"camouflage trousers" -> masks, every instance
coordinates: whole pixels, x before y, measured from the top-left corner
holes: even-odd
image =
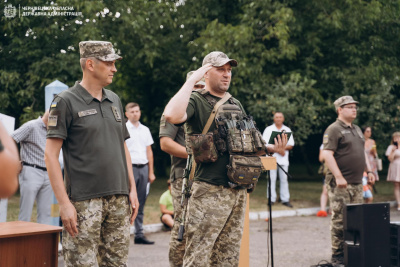
[[[174,215],[175,222],[173,227],[171,231],[171,234],[169,246],[169,262],[171,267],[179,267],[183,266],[183,258],[185,251],[185,247],[186,243],[185,234],[182,241],[177,240],[178,236],[178,232],[182,213],[181,203],[182,177],[174,180],[171,184],[171,194],[173,199]]]
[[[337,188],[334,177],[332,180],[327,182],[328,196],[329,196],[331,211],[332,209],[331,224],[330,228],[331,232],[332,256],[337,256],[341,257],[344,253],[344,232],[343,217],[345,204],[359,203],[363,203],[363,191],[362,184],[348,184],[346,188]]]
[[[183,266],[208,266],[231,267],[238,266],[241,241],[242,236],[247,197],[246,189],[232,189],[214,185],[203,182],[195,181],[192,187],[192,194],[188,204],[188,210],[186,224],[186,245]]]
[[[108,266],[127,266],[130,235],[130,207],[127,195],[113,195],[82,201],[72,202],[76,210],[78,219],[78,236],[72,237],[64,228],[62,241],[63,249],[63,253],[66,266],[73,266],[88,267],[96,266],[96,257],[99,267]]]

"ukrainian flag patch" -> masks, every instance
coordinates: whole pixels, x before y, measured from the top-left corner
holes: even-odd
[[[52,102],[50,107],[53,108],[55,108],[57,106],[57,102]]]

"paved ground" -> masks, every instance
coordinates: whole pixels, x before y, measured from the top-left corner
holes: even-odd
[[[308,267],[315,264],[324,259],[329,261],[330,257],[330,237],[329,228],[330,218],[320,218],[313,216],[305,216],[301,217],[286,217],[273,219],[273,233],[274,267]],[[148,239],[153,240],[157,243],[151,246],[133,244],[133,240],[131,237],[131,242],[129,256],[129,267],[168,267],[168,252],[169,232],[161,232],[147,235]],[[271,266],[271,261],[267,258],[270,254],[269,245],[269,239],[268,223],[262,220],[250,221],[250,267]],[[397,210],[391,209],[391,221],[400,221],[400,214]],[[62,257],[60,257],[59,266],[64,267]]]

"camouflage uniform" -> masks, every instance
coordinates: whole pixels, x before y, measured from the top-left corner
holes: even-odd
[[[332,208],[331,227],[332,257],[333,262],[343,263],[344,249],[344,236],[343,215],[345,204],[363,203],[363,190],[361,181],[365,167],[364,137],[359,127],[353,124],[349,125],[337,118],[336,122],[332,123],[325,131],[323,141],[323,149],[333,151],[333,155],[336,163],[342,175],[345,179],[347,183],[347,188],[338,188],[336,184],[336,180],[331,171],[327,171],[325,182],[327,186],[331,210]],[[359,104],[350,96],[343,96],[336,100],[334,103],[336,109],[348,104]]]
[[[229,163],[229,153],[219,154],[217,161],[210,163],[199,163],[196,167],[192,189],[192,194],[189,200],[187,208],[187,215],[185,223],[186,244],[183,262],[183,266],[237,266],[239,262],[239,253],[243,229],[244,217],[246,207],[247,193],[246,189],[240,188],[229,188],[229,179],[227,175],[227,166]],[[188,105],[186,112],[187,116],[186,129],[188,135],[201,133],[211,113],[213,106],[200,93],[192,93]],[[221,67],[228,63],[233,67],[237,67],[237,61],[233,59],[229,59],[227,55],[219,51],[215,51],[208,54],[203,61],[203,65],[210,64],[215,67]],[[207,132],[212,132],[217,128],[213,122]],[[216,104],[221,98],[210,94],[210,97],[214,98]],[[232,98],[235,102],[236,101],[241,108],[240,102]],[[223,104],[230,103],[228,101]]]
[[[331,181],[326,181],[331,210],[332,210],[331,224],[330,228],[331,232],[332,252],[332,255],[337,256],[343,256],[344,247],[344,238],[343,215],[343,211],[346,204],[363,203],[363,191],[362,184],[348,184],[346,188],[337,188],[334,179],[329,180]]]
[[[72,238],[64,228],[63,233],[63,248],[64,258],[66,266],[85,266],[90,267],[95,266],[96,256],[99,267],[106,266],[127,266],[130,232],[130,207],[127,195],[115,195],[81,201],[72,202],[77,212],[78,222],[78,235]]]
[[[173,182],[171,184],[171,194],[173,199],[174,213],[174,224],[171,233],[170,241],[169,246],[169,262],[171,267],[183,266],[183,257],[185,252],[186,238],[181,241],[177,241],[181,216],[182,216],[181,200],[182,182],[182,178],[178,178]]]
[[[74,86],[56,96],[51,105],[48,127],[47,138],[54,138],[63,140],[63,148],[65,168],[65,180],[66,192],[77,213],[77,221],[78,235],[74,238],[64,229],[63,236],[63,250],[66,266],[95,266],[97,260],[99,266],[127,266],[130,232],[130,205],[128,198],[130,183],[123,141],[130,137],[121,113],[122,105],[118,96],[110,90],[102,88],[102,100],[96,99],[78,82]],[[122,58],[114,52],[111,42],[90,41],[79,43],[81,58],[96,58],[102,61],[113,61]]]
[[[195,181],[192,188],[192,195],[189,201],[188,210],[188,218],[186,225],[187,244],[185,249],[184,266],[224,266],[229,267],[238,265],[241,240],[243,231],[244,215],[246,207],[247,193],[245,189],[233,189],[215,185],[199,181]]]
[[[169,244],[169,262],[171,267],[179,267],[183,266],[183,258],[185,251],[186,240],[185,233],[182,241],[178,241],[178,235],[180,222],[182,214],[181,200],[182,194],[182,187],[183,179],[182,181],[183,171],[186,166],[186,159],[176,157],[171,154],[171,168],[170,172],[171,188],[171,194],[173,199],[174,215],[174,225],[171,231],[170,243]],[[175,142],[184,147],[185,147],[185,134],[183,126],[176,126],[166,121],[164,115],[162,115],[160,122],[159,138],[166,137],[171,138]],[[205,86],[204,78],[195,84]],[[194,71],[187,73],[186,80],[192,75]]]

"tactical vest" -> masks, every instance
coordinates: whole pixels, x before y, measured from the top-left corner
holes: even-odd
[[[227,166],[227,173],[231,187],[240,186],[248,188],[252,188],[257,182],[262,170],[262,164],[258,154],[265,154],[266,146],[261,134],[251,116],[246,114],[234,100],[230,98],[227,104],[221,105],[217,111],[215,118],[216,127],[215,130],[206,134],[195,134],[187,136],[187,143],[197,163],[214,162],[218,159],[218,154],[230,153],[230,162]],[[218,101],[210,95],[208,91],[204,89],[195,91],[207,100],[207,101],[213,108]]]

